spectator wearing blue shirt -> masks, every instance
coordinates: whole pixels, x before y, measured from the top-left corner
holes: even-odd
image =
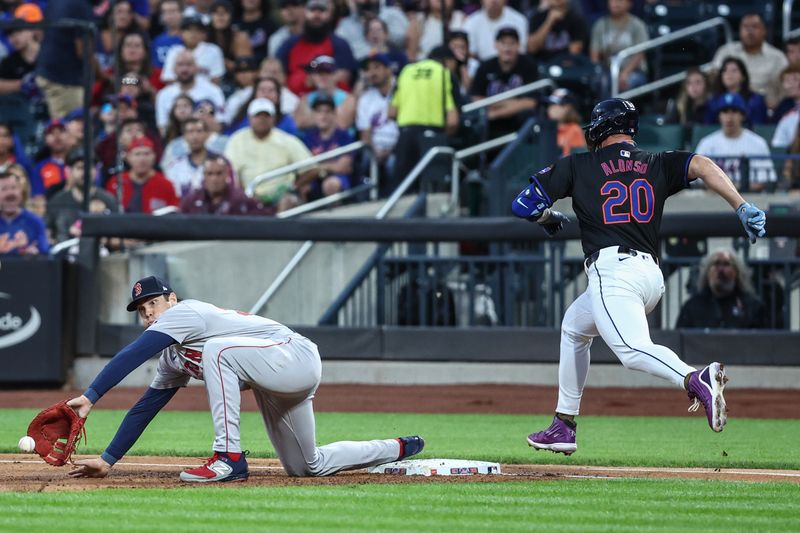
[[[332,97],[321,93],[315,99],[312,105],[312,113],[314,126],[305,133],[304,142],[314,156],[352,143],[355,139],[346,131],[336,127],[336,106]],[[318,176],[310,185],[307,191],[299,191],[301,195],[305,194],[306,201],[314,200],[340,192],[351,188],[351,175],[353,171],[353,158],[351,154],[346,154],[334,159],[320,163]]]
[[[21,182],[17,176],[4,170],[0,172],[0,255],[34,255],[49,252],[49,244],[43,220],[36,215],[22,207],[23,199]]]
[[[163,68],[169,49],[177,45],[182,45],[183,41],[181,37],[181,26],[183,6],[182,0],[162,0],[159,7],[160,19],[164,31],[153,39],[151,45],[151,61],[154,67]]]

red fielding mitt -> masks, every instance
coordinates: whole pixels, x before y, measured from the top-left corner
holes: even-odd
[[[35,451],[46,462],[54,466],[62,466],[70,462],[70,458],[81,438],[85,440],[86,436],[84,425],[86,420],[80,417],[72,408],[67,405],[67,401],[62,401],[43,410],[33,419],[28,428],[27,435],[35,440]]]

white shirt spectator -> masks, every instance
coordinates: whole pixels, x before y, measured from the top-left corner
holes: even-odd
[[[219,46],[215,44],[206,42],[202,42],[192,51],[198,70],[197,76],[207,78],[205,79],[222,78],[226,72],[223,53]],[[174,69],[175,61],[178,53],[187,49],[181,45],[177,45],[170,48],[167,54],[161,76],[161,80],[165,82],[170,82],[175,81],[176,77]]]
[[[278,51],[285,41],[289,39],[292,35],[292,34],[287,26],[282,26],[271,35],[268,41],[268,57],[275,57]]]
[[[233,126],[232,122],[235,118],[243,105],[248,103],[252,94],[252,87],[245,87],[237,90],[232,94],[228,98],[225,105],[225,111],[222,117],[223,121],[226,125]],[[280,98],[280,110],[283,115],[290,115],[294,113],[300,101],[299,97],[286,87],[282,87]]]
[[[514,9],[506,6],[498,19],[493,20],[488,17],[484,8],[467,17],[464,23],[464,31],[468,34],[471,54],[476,55],[482,62],[496,56],[495,41],[497,30],[506,26],[514,27],[518,32],[520,39],[520,53],[526,53],[526,44],[528,40],[528,32],[529,28],[528,21],[523,15]]]
[[[193,87],[186,93],[196,102],[205,99],[212,101],[217,108],[218,113],[224,111],[225,100],[223,92],[218,86],[204,78],[199,76],[195,78]],[[169,114],[176,98],[184,92],[178,83],[174,83],[162,89],[156,94],[156,123],[159,128],[166,128],[169,121]]]
[[[771,142],[772,148],[788,148],[793,142],[798,132],[798,125],[800,125],[800,107],[796,107],[783,116],[778,123]]]
[[[410,58],[411,61],[425,59],[436,46],[443,44],[443,40],[442,21],[432,16],[425,17],[421,12],[415,15],[420,19],[424,19],[419,40],[419,46],[417,58]],[[461,30],[463,29],[466,18],[462,11],[455,10],[452,15],[448,27],[450,31]]]
[[[696,153],[710,157],[723,169],[737,187],[741,186],[741,174],[740,169],[742,157],[759,156],[767,156],[767,159],[749,159],[749,171],[751,187],[777,181],[772,160],[769,159],[770,149],[765,139],[748,129],[744,129],[738,138],[729,138],[720,130],[702,138],[695,149]]]
[[[378,89],[373,87],[365,91],[358,100],[356,119],[356,127],[358,131],[371,131],[372,143],[377,150],[386,151],[391,151],[396,144],[399,136],[399,130],[395,121],[388,119],[387,112],[391,102],[392,92],[384,97]]]

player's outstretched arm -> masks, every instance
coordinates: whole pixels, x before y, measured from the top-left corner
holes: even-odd
[[[107,476],[114,464],[122,458],[138,439],[155,416],[174,396],[179,388],[157,389],[150,387],[124,418],[115,436],[103,454],[98,458],[81,460],[74,463],[75,467],[67,474],[72,477],[88,477],[101,478]]]
[[[77,411],[80,416],[85,417],[93,405],[109,390],[115,386],[131,372],[153,356],[176,342],[171,336],[155,331],[145,331],[142,335],[115,355],[97,376],[83,395],[68,402]],[[87,409],[86,400],[91,404]]]
[[[765,229],[766,219],[766,214],[756,206],[745,201],[723,170],[710,159],[701,155],[693,155],[689,167],[689,179],[701,178],[707,189],[714,191],[727,201],[736,212],[751,243],[755,243],[757,237],[763,237],[767,234]]]

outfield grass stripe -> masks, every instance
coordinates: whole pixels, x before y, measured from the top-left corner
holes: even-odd
[[[307,531],[519,531],[542,530],[569,531],[789,531],[798,529],[800,486],[768,483],[760,484],[673,480],[563,481],[548,482],[480,483],[405,485],[366,485],[264,488],[240,486],[236,488],[208,487],[167,490],[109,490],[86,493],[0,494],[0,528],[43,529],[58,521],[60,531],[102,531],[112,524],[118,532],[163,529],[178,531],[244,530]]]

